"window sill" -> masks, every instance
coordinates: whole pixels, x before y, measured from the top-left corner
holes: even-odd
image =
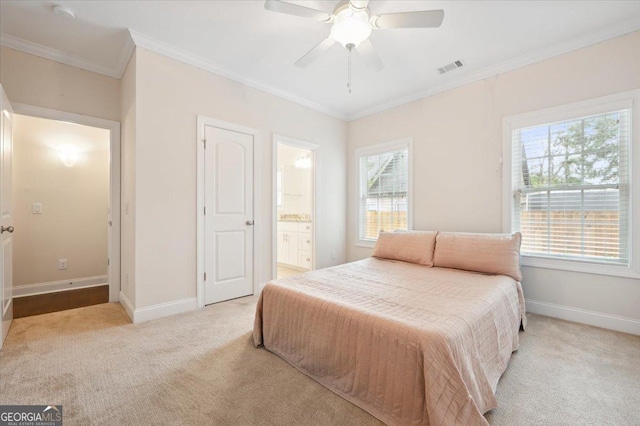
[[[355,245],[356,247],[367,248],[374,248],[376,243],[376,241],[358,240]]]
[[[546,258],[532,256],[522,255],[521,262],[522,266],[557,270],[586,273],[593,274],[629,278],[640,279],[640,274],[629,266],[621,265],[616,265],[596,263]]]

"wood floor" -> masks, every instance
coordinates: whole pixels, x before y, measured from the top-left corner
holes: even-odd
[[[18,318],[55,312],[109,302],[109,285],[99,286],[31,296],[19,297],[13,299],[13,314],[14,318]]]

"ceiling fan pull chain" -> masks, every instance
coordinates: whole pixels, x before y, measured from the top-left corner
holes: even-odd
[[[353,44],[349,44],[345,47],[347,47],[348,53],[348,73],[347,86],[349,93],[350,95],[352,91],[351,88],[351,79],[352,71],[351,66],[352,52],[354,46]]]

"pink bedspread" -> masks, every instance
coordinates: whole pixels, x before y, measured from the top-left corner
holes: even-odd
[[[254,327],[254,342],[281,357],[320,383],[388,424],[477,425],[488,424],[482,414],[496,407],[495,389],[513,351],[518,348],[518,335],[521,319],[525,326],[524,303],[520,283],[506,276],[490,275],[369,258],[360,261],[271,282],[266,285],[259,298]]]

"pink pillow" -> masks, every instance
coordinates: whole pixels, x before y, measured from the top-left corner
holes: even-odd
[[[506,234],[475,234],[440,232],[437,236],[434,258],[434,266],[439,267],[451,268],[495,274],[507,275],[518,281],[522,281],[522,274],[520,268],[520,256],[521,234],[518,232],[512,235]]]
[[[437,232],[427,231],[402,231],[400,232],[381,232],[376,243],[373,254],[374,257],[397,260],[433,267],[433,255]]]

